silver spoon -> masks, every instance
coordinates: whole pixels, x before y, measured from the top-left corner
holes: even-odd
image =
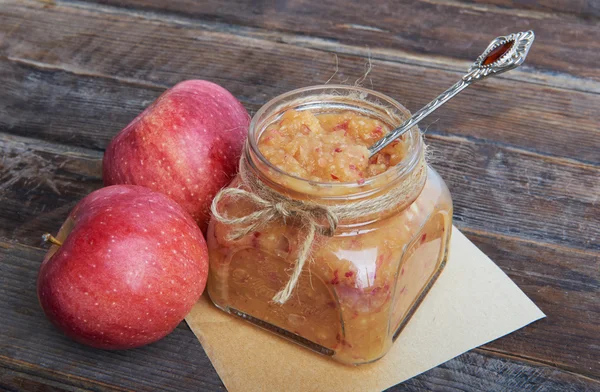
[[[427,116],[476,81],[514,69],[523,63],[535,38],[534,31],[514,33],[507,36],[500,36],[493,40],[470,68],[467,74],[459,81],[424,107],[415,113],[406,121],[369,147],[370,157],[376,154],[389,144],[401,136]]]

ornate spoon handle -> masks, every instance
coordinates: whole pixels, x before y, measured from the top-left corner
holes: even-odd
[[[533,31],[527,31],[499,37],[493,40],[486,49],[477,59],[470,68],[467,74],[462,77],[459,81],[418,111],[410,118],[369,147],[370,157],[376,154],[393,141],[405,133],[427,116],[470,85],[484,78],[497,75],[515,68],[523,63],[535,38]]]

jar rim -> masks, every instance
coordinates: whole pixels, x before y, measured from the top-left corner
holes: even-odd
[[[362,194],[361,190],[370,188],[376,183],[388,184],[410,172],[419,162],[421,153],[424,147],[424,143],[418,126],[414,126],[406,135],[410,143],[407,156],[396,165],[377,175],[366,178],[360,184],[356,181],[348,182],[338,182],[316,181],[296,176],[286,172],[273,164],[260,152],[258,145],[260,134],[268,125],[262,126],[261,122],[264,116],[270,111],[275,111],[285,104],[287,100],[294,97],[305,98],[322,96],[324,91],[328,91],[331,97],[350,97],[356,94],[358,98],[368,96],[378,101],[360,100],[361,103],[374,107],[385,108],[390,120],[394,119],[388,109],[397,110],[404,118],[399,118],[403,121],[411,116],[411,112],[394,99],[379,92],[361,87],[336,84],[332,85],[315,85],[296,89],[274,97],[262,106],[251,119],[248,134],[248,147],[245,152],[247,154],[251,152],[260,162],[278,175],[311,185],[317,189],[324,188],[330,189],[334,187],[347,190],[347,194],[357,195]],[[288,109],[294,108],[294,101],[288,101]],[[389,176],[389,181],[382,180]],[[298,105],[303,101],[297,100]],[[365,193],[372,194],[372,190]]]

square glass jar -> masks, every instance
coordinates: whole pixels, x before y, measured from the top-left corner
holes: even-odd
[[[399,164],[378,175],[357,183],[317,182],[291,176],[273,165],[259,152],[258,143],[262,133],[268,126],[277,122],[287,110],[310,111],[316,114],[332,114],[350,111],[379,120],[393,129],[410,116],[409,112],[393,99],[377,92],[353,86],[325,85],[296,90],[277,97],[263,106],[252,119],[243,161],[245,168],[267,186],[291,199],[331,206],[372,200],[401,186],[405,190],[394,205],[378,212],[340,221],[332,237],[319,236],[311,246],[310,261],[306,263],[291,297],[282,305],[271,300],[288,282],[306,233],[305,226],[293,219],[275,219],[236,241],[229,238],[232,228],[212,218],[207,235],[210,264],[208,292],[212,300],[219,308],[319,353],[346,364],[357,365],[372,362],[384,356],[430,289],[445,265],[452,224],[452,201],[445,183],[433,169],[423,164],[424,142],[417,126],[403,136],[407,154]],[[228,216],[239,217],[256,212],[258,207],[251,202],[224,199],[217,208]],[[409,181],[417,170],[425,170],[423,181]],[[229,186],[245,188],[238,178]]]

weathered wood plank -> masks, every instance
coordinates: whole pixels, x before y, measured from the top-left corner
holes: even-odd
[[[542,13],[563,14],[574,15],[582,19],[593,20],[600,17],[600,3],[594,0],[539,0],[535,1],[525,0],[457,0],[466,5],[471,4],[475,7],[481,7],[481,9],[487,9],[491,6],[495,6],[517,15],[523,15],[522,10]],[[441,3],[449,2],[450,4],[456,0],[429,0]]]
[[[5,132],[50,141],[57,141],[67,145],[77,146],[102,151],[114,135],[163,92],[164,88],[150,84],[141,86],[114,80],[107,81],[92,77],[82,77],[68,72],[39,69],[4,59],[0,61],[0,77],[4,87],[0,104],[0,129]]]
[[[101,153],[56,145],[35,140],[31,142],[26,139],[16,139],[12,136],[0,133],[0,237],[10,241],[16,241],[30,245],[39,245],[42,234],[47,231],[55,232],[77,201],[92,191],[102,186],[101,171]]]
[[[600,207],[598,203],[600,192],[599,174],[597,170],[586,166],[561,164],[506,148],[443,135],[429,134],[427,140],[431,148],[431,161],[434,167],[439,170],[449,187],[454,199],[454,217],[456,225],[515,237],[594,251],[600,250]]]
[[[229,2],[225,7],[221,1],[213,0],[198,2],[182,0],[171,1],[167,4],[159,0],[90,0],[98,3],[189,18],[200,21],[213,21],[279,31],[331,40],[343,44],[401,51],[409,55],[441,57],[466,61],[473,61],[495,36],[528,29],[534,30],[539,37],[528,60],[528,65],[542,72],[558,72],[600,82],[600,71],[597,66],[599,60],[600,36],[596,19],[580,18],[573,15],[542,12],[518,12],[511,8],[495,7],[477,7],[460,1],[436,0],[426,0],[406,2],[394,2],[382,0],[362,2],[322,1],[309,2],[298,0],[281,2],[276,5],[271,1],[248,2],[241,0]],[[597,6],[592,4],[591,8],[597,10]]]
[[[6,99],[0,103],[0,123],[7,131],[22,134],[24,127],[31,125],[35,136],[90,148],[102,148],[110,137],[129,121],[143,104],[159,93],[160,86],[167,87],[185,78],[205,78],[223,85],[253,110],[272,97],[292,89],[326,82],[335,71],[334,56],[320,51],[225,33],[210,32],[198,27],[164,23],[125,14],[110,14],[59,6],[44,8],[37,4],[26,3],[30,8],[20,5],[6,6],[0,14],[0,32],[5,32],[5,53],[11,61],[30,66],[23,69],[10,64],[1,65],[5,71],[2,82],[9,86]],[[539,153],[599,165],[600,133],[597,126],[600,121],[600,94],[574,92],[511,80],[500,79],[486,81],[469,89],[435,113],[423,126],[441,132],[475,138],[525,149]],[[364,84],[396,98],[412,110],[416,110],[458,79],[459,73],[383,61],[373,61],[374,68]],[[364,73],[365,63],[363,57],[339,55],[339,69],[332,81],[352,83]],[[70,80],[69,73],[118,79],[121,83],[111,84],[108,91],[94,90],[90,81],[82,82]],[[86,102],[91,92],[103,94],[102,110]],[[40,133],[41,116],[36,116],[37,110],[51,119],[50,133]],[[125,97],[126,101],[118,101],[123,85],[137,86]],[[143,92],[142,88],[148,84],[152,93]],[[39,87],[33,91],[21,91],[26,87]]]
[[[496,356],[476,350],[463,355],[386,391],[386,392],[407,391],[413,392],[428,391],[479,391],[483,392],[498,391],[506,392],[525,391],[548,392],[589,392],[600,391],[600,383],[596,380],[575,378],[573,374],[562,372],[555,369],[528,363],[516,363],[509,358]]]
[[[598,244],[590,242],[600,227],[597,222],[598,216],[577,231],[575,236],[568,238],[567,245],[590,248],[582,251],[556,245],[548,246],[537,242],[518,240],[514,237],[533,237],[544,242],[566,242],[557,237],[568,224],[581,225],[582,214],[591,203],[584,200],[591,185],[585,182],[591,175],[576,168],[555,167],[496,147],[490,151],[488,146],[467,141],[457,146],[444,141],[432,139],[433,148],[444,152],[436,166],[449,183],[455,199],[455,221],[477,245],[503,268],[548,315],[547,319],[491,345],[490,349],[530,358],[567,369],[600,376],[600,354],[596,342],[600,329],[599,279],[600,255]],[[0,141],[11,151],[18,142],[20,155],[52,156],[52,168],[63,165],[60,173],[52,169],[41,177],[30,177],[28,182],[17,181],[0,195],[0,239],[39,246],[41,232],[55,233],[75,203],[87,193],[101,186],[100,177],[100,161],[94,154],[87,158],[84,151],[65,151],[65,147],[0,134]],[[583,181],[566,196],[561,187],[571,177]],[[542,173],[550,173],[554,180],[527,180],[518,174],[525,169],[534,178],[543,178]],[[474,165],[467,163],[472,155],[490,156],[477,161]],[[48,182],[42,182],[42,178],[54,183],[60,195],[56,196]],[[14,209],[17,215],[11,216],[7,209]],[[464,162],[460,164],[445,164],[446,161]],[[568,343],[562,340],[565,334],[570,336]],[[495,198],[483,197],[493,192]]]
[[[34,372],[37,376],[74,387],[100,391],[111,390],[159,391],[196,390],[211,391],[224,390],[217,375],[193,334],[183,325],[162,341],[140,349],[116,352],[91,349],[72,342],[61,334],[44,318],[35,294],[35,282],[39,263],[44,254],[44,250],[4,243],[0,248],[0,294],[4,299],[0,304],[0,309],[5,318],[0,326],[0,364],[15,371],[24,372]],[[571,387],[591,391],[598,388],[599,383],[591,379],[544,365],[506,359],[484,351],[477,350],[461,356],[406,383],[390,390],[417,390],[421,388],[453,391],[464,390],[532,390],[537,386],[545,386],[549,390]]]
[[[465,234],[485,253],[492,258],[525,293],[547,314],[547,318],[507,336],[483,346],[487,349],[533,359],[544,363],[557,365],[563,368],[597,377],[600,377],[600,349],[597,344],[600,334],[600,300],[600,252],[583,253],[557,247],[547,247],[510,238],[500,238],[470,231],[466,228]],[[556,348],[557,344],[563,347],[558,354]]]

